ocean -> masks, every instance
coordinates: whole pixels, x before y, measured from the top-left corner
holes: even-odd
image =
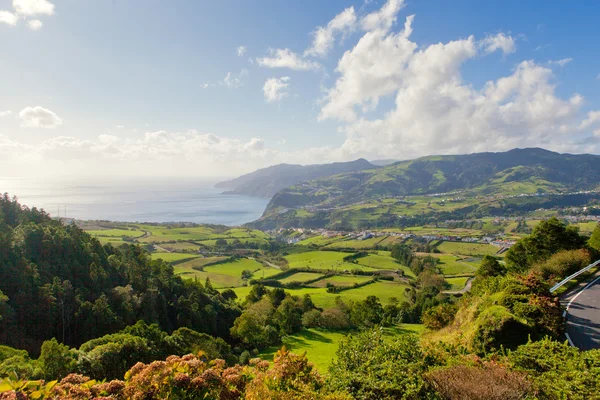
[[[214,188],[215,181],[186,178],[168,179],[164,178],[152,179],[84,179],[80,178],[48,180],[21,178],[0,178],[0,193],[8,192],[10,196],[17,195],[20,203],[27,206],[42,208],[51,215],[86,220],[103,220],[133,222],[186,222],[220,224],[232,226],[240,225],[255,220],[260,217],[265,209],[269,199],[235,195],[222,194],[223,190]]]

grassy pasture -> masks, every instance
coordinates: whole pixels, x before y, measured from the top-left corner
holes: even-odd
[[[316,279],[322,276],[321,274],[317,273],[301,272],[299,272],[280,280],[281,283],[299,282],[303,282],[311,280]]]
[[[472,243],[462,242],[455,242],[443,241],[436,247],[441,253],[450,254],[454,254],[471,256],[475,256],[492,255],[498,252],[499,248],[495,246],[487,244]]]
[[[455,277],[451,278],[445,278],[446,282],[451,285],[451,286],[450,290],[460,290],[464,288],[469,278],[467,277]]]
[[[90,230],[86,231],[86,232],[93,236],[98,237],[117,237],[119,238],[123,236],[138,237],[142,236],[145,233],[139,230],[125,228],[119,229],[121,228],[113,228],[111,229]]]
[[[229,262],[215,265],[211,265],[204,267],[204,271],[214,273],[232,276],[236,277],[241,278],[242,271],[247,270],[254,272],[259,270],[263,268],[262,264],[254,260],[243,258]]]
[[[372,277],[364,276],[351,276],[338,275],[331,277],[322,279],[310,285],[310,286],[315,287],[325,287],[329,283],[339,287],[345,287],[352,286],[355,284],[360,284],[369,281]]]
[[[327,374],[328,369],[335,357],[340,342],[348,335],[352,335],[353,332],[344,333],[342,332],[332,332],[313,329],[305,329],[294,335],[285,336],[282,341],[286,348],[297,354],[301,354],[305,352],[310,362],[312,362],[321,374]],[[398,335],[409,334],[416,334],[420,335],[424,329],[423,325],[417,324],[404,324],[396,326],[383,328],[383,335],[386,340],[394,340]],[[275,353],[282,346],[272,346],[262,351],[258,356],[271,362]]]
[[[164,243],[159,246],[161,247],[175,252],[180,251],[197,251],[202,247],[194,243],[186,242],[177,242],[175,243]]]
[[[439,258],[441,262],[438,266],[441,270],[444,275],[474,274],[478,268],[479,262],[468,262],[464,261],[461,257],[449,254],[435,254],[434,257]]]
[[[414,273],[407,267],[400,264],[394,260],[391,256],[387,256],[378,254],[369,254],[368,256],[362,257],[357,260],[359,264],[369,267],[377,269],[394,270],[403,270],[405,275],[410,277],[415,278]]]
[[[193,259],[199,257],[198,255],[182,253],[173,253],[161,252],[157,252],[155,253],[151,253],[151,257],[154,259],[159,259],[159,258],[169,262],[178,261],[186,259]]]
[[[336,268],[343,263],[343,258],[352,254],[351,253],[328,251],[310,251],[308,252],[296,253],[285,256],[290,267],[308,267],[318,269],[329,269]]]
[[[371,249],[382,241],[388,237],[386,235],[381,237],[376,237],[368,239],[362,240],[344,240],[335,242],[324,247],[326,248],[348,248],[358,250]]]
[[[391,298],[395,297],[400,300],[404,299],[405,291],[409,286],[401,283],[384,281],[380,281],[375,283],[364,286],[360,288],[346,290],[340,293],[328,293],[325,288],[313,288],[285,289],[285,291],[293,295],[301,297],[308,293],[311,297],[316,306],[324,308],[331,308],[335,306],[335,299],[339,296],[342,300],[346,301],[350,300],[355,301],[359,301],[364,300],[367,296],[372,295],[379,297],[382,304],[388,304]],[[233,288],[240,300],[243,300],[250,292],[252,288],[250,286]]]

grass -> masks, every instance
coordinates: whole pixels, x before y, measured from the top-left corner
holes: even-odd
[[[157,253],[152,253],[151,256],[154,259],[162,259],[165,261],[171,262],[183,260],[188,259],[193,259],[199,257],[198,255],[183,253],[173,253],[159,252],[155,252]]]
[[[359,264],[367,266],[373,268],[377,269],[394,270],[403,270],[405,275],[410,277],[415,278],[414,273],[409,268],[398,263],[395,259],[388,255],[381,255],[385,252],[379,252],[379,254],[370,254],[366,257],[362,257],[357,260]]]
[[[335,357],[340,342],[349,335],[355,334],[352,332],[333,332],[314,329],[305,329],[294,335],[285,336],[282,340],[282,344],[288,349],[297,354],[306,353],[308,360],[314,364],[318,371],[322,374],[327,374],[328,369]],[[383,329],[384,338],[388,340],[393,340],[400,335],[407,334],[416,334],[420,335],[424,330],[423,325],[417,324],[404,324]],[[272,346],[262,351],[258,356],[266,360],[272,361],[275,353],[282,346]]]
[[[143,232],[138,230],[125,228],[121,229],[117,228],[113,228],[111,229],[89,230],[86,232],[93,236],[98,237],[117,237],[119,238],[123,236],[138,237],[142,236]]]
[[[478,267],[478,263],[471,261],[467,262],[462,258],[458,256],[447,254],[442,255],[438,254],[434,254],[434,257],[439,258],[441,262],[438,266],[441,270],[444,275],[453,275],[470,274],[474,274]]]
[[[469,278],[470,277],[454,277],[452,278],[446,278],[445,281],[451,286],[450,290],[460,290],[464,288]]]
[[[338,287],[345,287],[352,286],[355,284],[360,284],[371,280],[371,277],[365,276],[344,276],[336,275],[336,276],[325,278],[311,284],[312,287],[326,287],[327,284],[330,283]]]
[[[280,280],[281,283],[299,282],[303,282],[311,280],[316,279],[322,276],[321,274],[315,273],[301,272],[299,272]]]
[[[338,296],[344,301],[360,301],[371,295],[377,296],[383,305],[388,304],[390,299],[394,297],[402,301],[405,295],[404,290],[410,286],[394,282],[380,281],[355,289],[349,289],[339,293],[328,293],[325,288],[315,288],[285,289],[285,291],[302,298],[305,294],[309,294],[317,307],[326,308],[331,308],[335,306],[335,300]],[[248,286],[244,287],[237,287],[233,288],[239,299],[242,300],[248,295],[252,288]]]
[[[381,237],[376,237],[363,240],[350,240],[338,241],[328,245],[324,248],[348,248],[358,250],[371,249],[378,244],[383,240],[387,238],[385,235]]]
[[[442,241],[436,248],[442,253],[464,255],[471,256],[475,256],[492,255],[496,253],[501,249],[492,245],[486,244],[472,243],[460,242],[456,242]]]
[[[262,264],[254,260],[243,258],[229,262],[215,265],[211,265],[204,267],[204,272],[209,272],[237,277],[241,277],[242,271],[247,270],[254,272],[259,270],[263,268]]]
[[[350,255],[350,253],[331,251],[311,251],[307,252],[297,253],[285,256],[290,267],[309,267],[317,269],[329,269],[335,266],[337,266],[343,263],[343,258]]]
[[[184,251],[188,250],[195,251],[199,250],[202,247],[194,243],[188,242],[177,242],[175,243],[165,243],[160,245],[160,247],[162,247],[171,251],[177,252],[178,251]]]

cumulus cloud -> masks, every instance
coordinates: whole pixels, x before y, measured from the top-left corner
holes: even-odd
[[[7,117],[11,115],[12,115],[12,111],[10,110],[6,110],[4,111],[0,111],[0,118]]]
[[[244,55],[247,51],[246,47],[242,45],[238,47],[237,47],[236,51],[238,56],[240,57],[244,56]]]
[[[21,121],[21,127],[30,128],[40,128],[53,129],[61,125],[62,125],[63,120],[53,112],[40,106],[28,107],[19,112],[18,116]]]
[[[347,137],[339,151],[343,158],[350,159],[359,156],[377,158],[407,158],[438,153],[458,153],[509,149],[516,147],[538,146],[567,151],[581,150],[581,128],[594,125],[598,116],[592,113],[582,122],[581,114],[582,96],[574,94],[568,98],[562,98],[556,93],[553,71],[532,61],[523,61],[507,76],[488,81],[480,90],[463,80],[461,69],[465,62],[497,50],[507,53],[515,51],[514,39],[502,33],[478,41],[473,37],[420,47],[411,40],[413,16],[407,18],[402,32],[393,32],[386,30],[390,22],[363,24],[371,29],[362,36],[354,47],[346,52],[339,61],[336,72],[340,75],[321,101],[320,120],[333,119],[341,122],[340,129]],[[395,14],[384,9],[400,10],[387,4],[377,13],[386,17],[371,17],[372,21],[395,21]],[[393,98],[393,106],[387,109],[379,109],[380,100],[385,97]]]
[[[362,29],[366,31],[376,30],[380,30],[389,31],[397,19],[397,15],[400,9],[404,7],[404,0],[388,0],[380,10],[371,13],[363,17],[360,22]]]
[[[9,25],[14,26],[17,24],[18,20],[18,16],[15,14],[11,12],[4,10],[0,10],[0,23],[4,23]]]
[[[55,7],[50,1],[46,0],[13,0],[13,6],[16,12],[21,15],[28,16],[32,16],[44,14],[45,15],[53,15]]]
[[[549,61],[549,64],[553,65],[557,65],[561,67],[563,67],[572,61],[574,60],[571,58],[565,58],[563,59],[557,60],[553,60]]]
[[[320,64],[316,62],[307,60],[304,59],[297,54],[286,48],[287,49],[273,49],[269,50],[269,56],[257,59],[258,64],[261,66],[271,68],[289,68],[295,70],[314,70],[320,68]]]
[[[289,83],[290,78],[286,76],[279,78],[269,78],[265,83],[263,89],[265,100],[270,103],[279,101],[288,95],[288,91]]]
[[[35,19],[34,20],[30,20],[27,24],[29,28],[35,31],[41,29],[43,25],[42,21]]]
[[[586,119],[582,121],[580,125],[580,129],[586,129],[593,125],[600,123],[600,111],[589,111],[587,115]]]
[[[486,53],[492,53],[498,50],[501,50],[503,54],[515,53],[516,49],[515,39],[502,33],[498,33],[497,35],[491,36],[486,37],[481,43]]]
[[[322,57],[326,55],[333,46],[336,34],[346,34],[354,28],[357,18],[353,7],[349,7],[335,17],[328,23],[326,27],[318,27],[313,33],[313,41],[310,47],[304,52],[304,56],[317,56]]]

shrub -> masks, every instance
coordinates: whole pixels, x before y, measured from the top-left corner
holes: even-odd
[[[486,363],[481,366],[472,366],[460,365],[434,370],[426,374],[425,378],[444,399],[469,400],[517,400],[525,398],[533,392],[532,385],[523,374],[513,372],[499,365],[491,363]]]
[[[424,381],[422,375],[428,367],[426,358],[422,352],[416,336],[408,334],[400,336],[394,341],[384,340],[381,330],[373,329],[342,340],[336,354],[337,358],[330,367],[330,379],[329,383],[332,389],[349,392],[355,399],[415,399],[431,397],[433,394]]]
[[[579,250],[566,250],[558,252],[545,262],[537,266],[537,269],[545,279],[551,276],[564,278],[585,267],[591,263],[591,256],[588,250],[581,249]]]
[[[525,343],[530,332],[530,328],[525,324],[517,319],[507,308],[496,305],[484,309],[475,321],[476,325],[476,330],[471,345],[474,351],[479,354],[484,354],[490,351],[498,351],[502,346],[508,348],[515,348],[519,345]]]
[[[445,303],[437,306],[426,309],[423,313],[421,318],[423,323],[427,328],[436,330],[444,327],[448,325],[452,322],[457,311],[457,306],[449,303]]]
[[[347,314],[338,308],[331,308],[329,309],[325,309],[322,313],[322,328],[330,330],[346,330],[351,328],[352,326],[350,319]]]
[[[322,327],[323,323],[323,318],[319,310],[314,309],[309,311],[305,312],[302,317],[302,325],[307,328],[317,328]]]

